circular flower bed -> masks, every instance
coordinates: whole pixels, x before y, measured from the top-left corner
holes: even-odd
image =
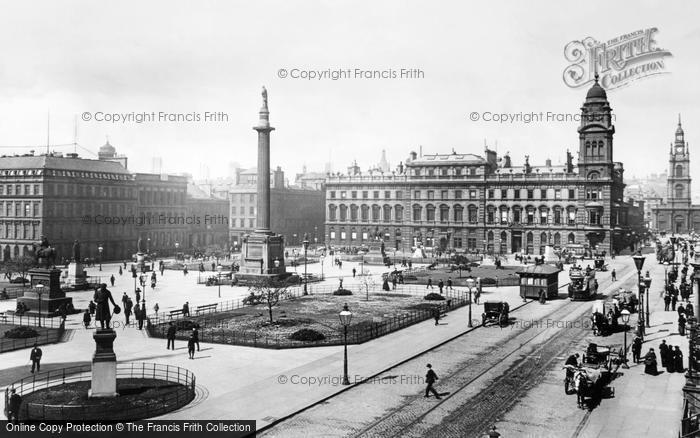
[[[445,297],[442,295],[433,292],[426,295],[425,295],[424,299],[427,300],[445,300]]]
[[[30,327],[24,326],[20,326],[15,328],[11,329],[4,333],[4,337],[8,338],[17,339],[23,339],[37,337],[39,333],[34,329]]]

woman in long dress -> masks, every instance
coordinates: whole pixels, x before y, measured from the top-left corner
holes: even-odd
[[[654,376],[658,374],[657,365],[657,358],[653,348],[650,348],[649,352],[645,356],[644,360],[645,364],[645,374],[655,375]]]
[[[683,358],[683,354],[680,349],[679,346],[675,346],[673,353],[674,371],[680,373],[684,371]]]

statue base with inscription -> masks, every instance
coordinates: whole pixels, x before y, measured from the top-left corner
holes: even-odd
[[[91,398],[104,398],[117,396],[117,366],[116,355],[113,349],[113,343],[116,337],[116,332],[112,329],[97,329],[93,337],[96,344],[96,349],[92,361],[92,367],[91,386],[88,395]]]
[[[56,316],[61,306],[65,303],[69,314],[73,307],[72,298],[66,296],[65,292],[61,288],[61,270],[54,268],[34,268],[29,271],[30,279],[30,285],[24,293],[23,297],[17,299],[18,303],[24,303],[28,310],[24,315],[33,316],[39,315],[44,316]],[[43,285],[40,289],[36,286],[40,284]]]
[[[286,271],[284,256],[284,240],[282,236],[272,233],[257,232],[257,231],[244,237],[242,246],[240,271],[234,275],[236,280],[241,283],[249,283],[262,280],[277,281],[286,279],[292,275]]]

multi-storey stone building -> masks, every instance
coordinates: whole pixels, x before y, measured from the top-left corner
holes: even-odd
[[[689,233],[700,229],[700,205],[693,205],[691,197],[691,185],[690,168],[689,147],[685,139],[680,117],[680,115],[674,141],[670,146],[666,201],[659,203],[652,208],[652,226],[655,230],[676,233]]]
[[[527,155],[523,166],[513,166],[508,155],[500,159],[494,151],[486,149],[484,156],[457,153],[420,156],[414,153],[392,173],[376,170],[363,175],[355,163],[346,174],[331,174],[327,180],[326,221],[326,242],[335,247],[357,247],[383,240],[387,247],[407,252],[421,246],[440,250],[476,250],[500,253],[521,252],[532,254],[542,253],[546,245],[584,244],[593,249],[619,251],[634,244],[643,228],[643,224],[629,221],[643,216],[629,211],[638,207],[623,201],[623,164],[613,161],[613,136],[615,132],[606,93],[597,81],[588,92],[581,111],[581,123],[579,127],[579,161],[575,167],[569,152],[566,165],[553,166],[549,160],[544,166],[531,166]]]

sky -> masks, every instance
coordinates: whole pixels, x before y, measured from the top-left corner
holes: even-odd
[[[256,165],[257,135],[252,128],[257,122],[263,84],[267,89],[272,126],[271,163],[291,175],[306,167],[321,172],[328,161],[334,171],[343,171],[354,159],[364,168],[377,164],[384,149],[392,166],[422,148],[423,153],[482,153],[485,144],[503,154],[508,150],[516,166],[529,154],[531,164],[564,162],[566,149],[578,150],[577,121],[497,122],[483,120],[486,113],[578,113],[588,87],[569,88],[562,77],[569,64],[563,50],[569,42],[590,37],[603,42],[641,29],[656,28],[655,45],[671,53],[663,59],[664,72],[607,92],[615,117],[614,160],[624,162],[627,177],[667,171],[669,148],[680,112],[691,153],[691,173],[700,185],[700,155],[693,146],[700,143],[699,81],[700,3],[688,1],[660,2],[480,1],[213,1],[66,1],[0,2],[0,154],[25,153],[32,148],[45,151],[47,141],[53,145],[72,144],[77,130],[78,154],[92,158],[106,139],[128,158],[131,170],[151,171],[152,157],[162,157],[164,172],[189,172],[197,178],[227,176],[231,161],[247,167]],[[420,69],[421,77],[316,79],[291,78],[305,71],[346,70],[395,71],[398,77],[402,69]],[[108,114],[199,114],[200,121],[107,122]],[[226,114],[227,121],[204,121],[205,112]],[[50,150],[73,152],[74,146],[49,146]]]

